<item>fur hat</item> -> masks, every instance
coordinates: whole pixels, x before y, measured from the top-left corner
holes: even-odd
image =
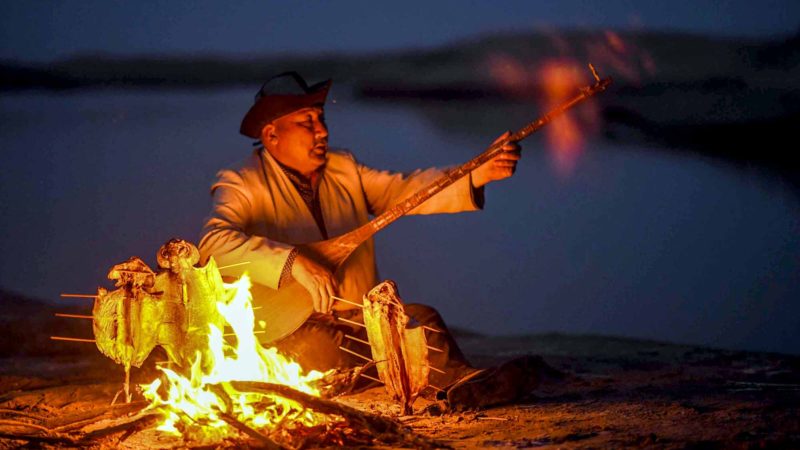
[[[286,72],[275,76],[265,82],[255,96],[255,102],[243,119],[240,128],[240,133],[248,137],[258,139],[264,126],[276,119],[292,112],[309,107],[323,107],[331,84],[331,79],[313,85],[309,87],[304,79],[296,72]]]

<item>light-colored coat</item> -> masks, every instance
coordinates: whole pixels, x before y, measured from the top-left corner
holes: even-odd
[[[292,183],[268,151],[262,149],[254,153],[241,168],[221,170],[212,188],[213,210],[203,229],[204,235],[199,246],[203,263],[212,255],[219,266],[250,262],[221,271],[225,276],[238,276],[247,271],[253,281],[277,290],[283,268],[294,245],[321,241],[323,237],[310,211]],[[329,237],[335,237],[348,232],[369,221],[371,216],[380,214],[440,177],[444,173],[439,169],[418,170],[407,174],[372,169],[358,163],[349,152],[329,151],[318,190],[322,213]],[[373,239],[369,239],[357,248],[343,265],[338,274],[339,294],[345,298],[359,299],[378,282]],[[461,179],[412,211],[411,214],[450,213],[480,209],[468,176]]]

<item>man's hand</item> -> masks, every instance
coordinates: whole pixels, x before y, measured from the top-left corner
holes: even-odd
[[[331,311],[334,301],[333,297],[336,293],[336,281],[333,275],[328,269],[302,254],[298,253],[292,265],[292,275],[296,281],[302,285],[311,295],[313,302],[314,310],[317,312],[327,314]]]
[[[478,188],[483,186],[490,182],[507,178],[513,175],[515,171],[517,163],[521,157],[521,148],[517,142],[509,142],[502,147],[504,151],[497,156],[476,169],[471,174],[472,183],[473,187]],[[493,143],[493,145],[507,139],[511,134],[510,130],[497,138]]]

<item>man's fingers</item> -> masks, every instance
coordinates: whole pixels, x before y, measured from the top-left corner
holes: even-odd
[[[494,161],[494,166],[497,167],[513,167],[517,165],[517,160],[510,159],[506,160],[507,159],[501,159],[503,160],[498,160]]]
[[[506,139],[511,135],[511,131],[507,131],[501,135],[496,139],[495,138],[494,142],[491,144],[494,145]]]
[[[318,294],[320,298],[320,308],[316,311],[324,314],[328,313],[329,308],[329,304],[331,300],[327,292],[325,284],[324,283],[319,285],[318,290]]]
[[[322,312],[321,307],[321,296],[320,296],[318,291],[313,289],[312,288],[309,292],[312,298],[313,308],[314,306],[314,311],[318,312]]]
[[[333,307],[334,301],[333,297],[335,294],[332,283],[328,283],[327,285],[326,283],[326,295],[328,299],[327,306],[325,312],[326,313],[330,313]]]

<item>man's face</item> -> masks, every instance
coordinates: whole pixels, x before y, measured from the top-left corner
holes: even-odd
[[[299,110],[281,117],[266,125],[262,131],[262,141],[271,154],[281,163],[307,176],[320,168],[326,161],[328,133],[324,120],[324,112],[322,108],[313,107]]]

